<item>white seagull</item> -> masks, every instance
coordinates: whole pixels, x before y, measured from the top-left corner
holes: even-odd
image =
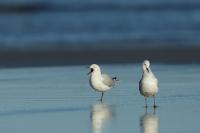
[[[89,68],[90,68],[90,72],[88,73],[90,76],[89,81],[90,85],[94,90],[102,93],[101,98],[100,100],[102,101],[104,93],[105,92],[113,87],[118,80],[117,77],[112,77],[107,74],[102,74],[101,71],[100,67],[96,64],[92,64]]]
[[[141,80],[139,82],[139,88],[140,94],[144,96],[145,100],[146,107],[145,105],[146,109],[147,107],[147,98],[149,97],[153,97],[154,99],[154,106],[152,107],[156,108],[157,106],[155,102],[155,98],[157,93],[158,93],[159,88],[158,85],[158,81],[156,77],[154,75],[150,68],[150,62],[147,60],[146,59],[143,63],[142,67],[143,69],[143,74]]]

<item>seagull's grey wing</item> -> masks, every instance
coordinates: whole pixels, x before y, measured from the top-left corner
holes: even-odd
[[[139,82],[139,91],[141,91],[142,87],[142,78]]]
[[[141,81],[142,83],[141,79],[139,82],[139,89],[140,89],[142,85]]]
[[[139,90],[141,95],[144,95],[142,90],[143,88],[143,79],[144,75],[142,75],[142,77],[139,82]]]
[[[114,85],[114,81],[111,76],[110,76],[106,74],[102,74],[103,83],[110,87],[112,87]]]

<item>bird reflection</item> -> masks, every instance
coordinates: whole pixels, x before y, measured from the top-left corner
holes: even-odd
[[[159,119],[157,115],[156,116],[155,108],[153,112],[148,113],[147,109],[146,108],[145,114],[141,116],[140,121],[140,129],[141,133],[159,133]]]
[[[104,103],[100,102],[96,103],[92,106],[91,111],[91,119],[92,129],[92,133],[102,133],[103,131],[103,129],[107,122],[112,119],[114,115],[112,107]]]

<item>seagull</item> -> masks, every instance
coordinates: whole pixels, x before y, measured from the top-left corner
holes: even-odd
[[[117,81],[119,81],[117,77],[111,77],[110,75],[106,74],[102,74],[99,65],[95,64],[93,64],[88,68],[90,68],[90,72],[87,74],[90,75],[89,81],[90,85],[94,90],[102,93],[100,101],[102,101],[104,93],[105,92],[109,90],[115,85]]]
[[[145,105],[146,109],[147,107],[147,98],[149,97],[153,97],[154,99],[154,106],[153,106],[154,108],[158,107],[155,102],[156,95],[158,92],[159,88],[158,81],[154,74],[153,73],[150,68],[150,61],[146,60],[145,59],[142,65],[143,70],[143,74],[141,80],[139,82],[139,90],[141,95],[144,96],[145,100],[146,107]]]

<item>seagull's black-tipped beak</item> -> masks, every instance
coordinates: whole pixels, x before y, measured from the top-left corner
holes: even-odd
[[[94,71],[93,68],[90,68],[90,72],[89,70],[88,74],[89,75]]]
[[[147,71],[148,73],[149,71],[149,69],[146,64],[144,64]]]
[[[149,73],[149,68],[147,68],[146,69]]]

